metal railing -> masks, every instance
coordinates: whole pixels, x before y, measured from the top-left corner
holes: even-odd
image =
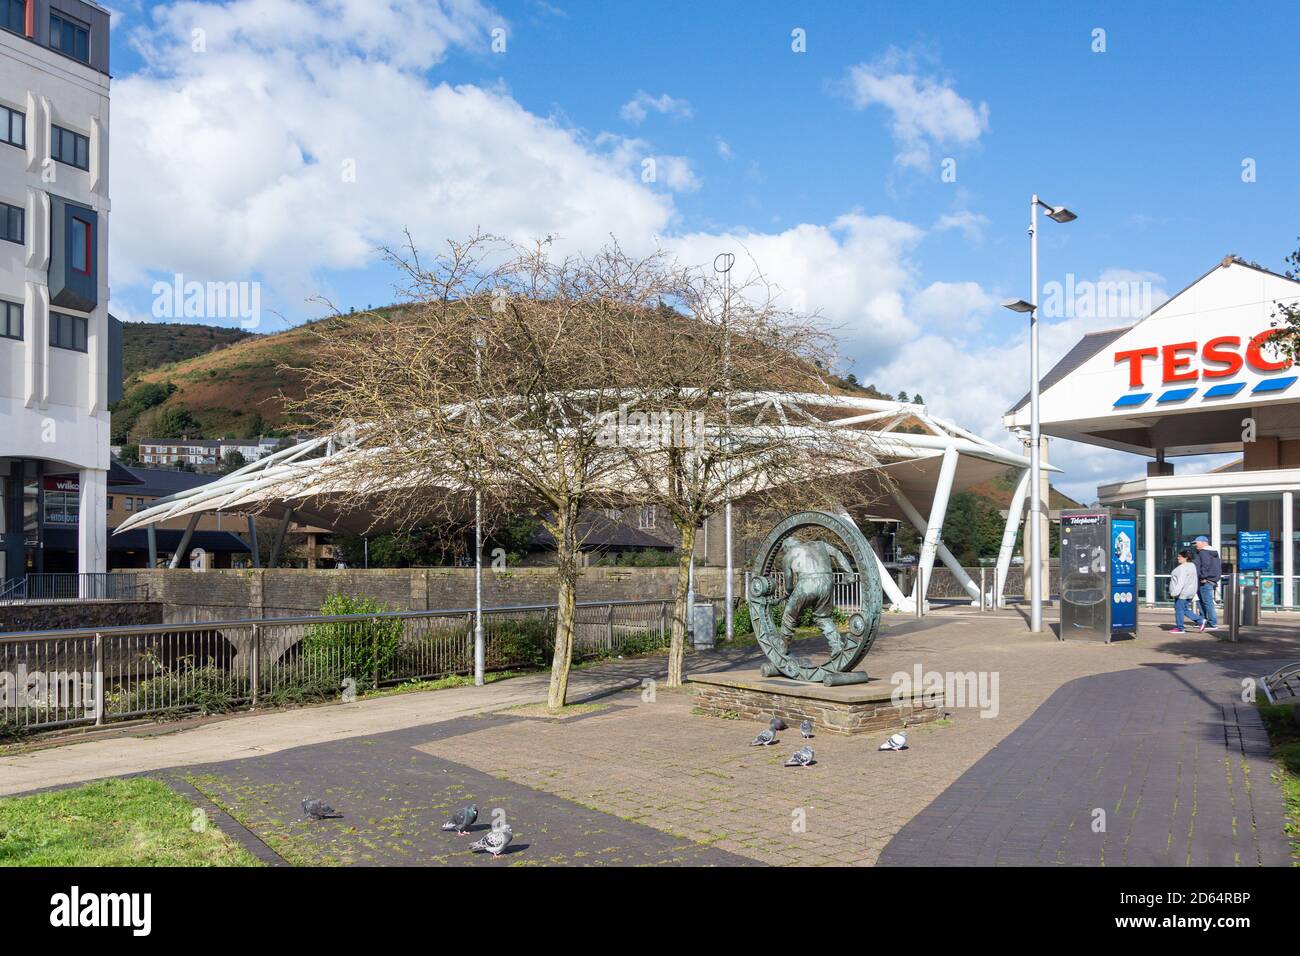
[[[220,712],[249,706],[297,703],[413,681],[474,673],[474,610],[464,608],[348,616],[281,618],[193,624],[0,634],[0,737],[36,730],[187,712]],[[668,646],[672,625],[672,601],[627,601],[576,605],[573,661],[650,651]],[[556,604],[486,609],[482,617],[488,670],[541,667],[551,661],[556,619]],[[721,603],[721,598],[697,597],[697,602]]]
[[[96,573],[54,573],[28,574],[22,579],[0,587],[0,605],[95,600],[144,600],[148,598],[148,584],[139,584],[136,574],[117,572]]]
[[[861,606],[861,595],[859,575],[857,573],[833,572],[833,595],[836,608],[847,610],[858,610]],[[786,597],[786,588],[783,571],[774,571],[767,575],[775,584],[775,596],[779,599]],[[748,594],[749,582],[753,572],[746,571],[744,577],[744,593]]]

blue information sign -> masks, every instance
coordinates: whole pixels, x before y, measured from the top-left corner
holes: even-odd
[[[1237,531],[1238,569],[1242,571],[1272,571],[1270,531]]]
[[[1111,522],[1111,588],[1111,631],[1133,631],[1136,626],[1136,523],[1135,519],[1115,517]]]

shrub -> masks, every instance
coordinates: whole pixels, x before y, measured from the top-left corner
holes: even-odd
[[[551,631],[541,620],[513,620],[493,621],[485,617],[485,626],[489,627],[488,648],[488,667],[543,667],[549,663],[553,655],[554,643]]]
[[[306,673],[338,682],[347,677],[353,678],[359,687],[372,687],[394,676],[394,660],[403,629],[403,621],[393,618],[372,618],[365,620],[317,624],[309,628],[302,642],[302,662]],[[334,594],[326,600],[320,610],[323,616],[376,615],[391,611],[389,607],[368,597]]]
[[[105,700],[106,708],[110,713],[123,714],[139,711],[156,712],[176,712],[192,710],[204,715],[228,712],[234,709],[249,694],[248,681],[241,675],[235,675],[210,660],[202,666],[180,666],[173,668],[163,666],[154,659],[161,672],[137,683],[133,688],[122,690]],[[190,663],[182,660],[181,665]]]

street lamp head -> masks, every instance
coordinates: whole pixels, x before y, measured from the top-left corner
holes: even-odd
[[[1077,219],[1077,215],[1062,205],[1055,207],[1049,207],[1048,217],[1053,220],[1059,223],[1067,223]]]
[[[1015,299],[1011,300],[1007,300],[1002,303],[1003,307],[1016,312],[1023,313],[1030,313],[1034,311],[1037,306],[1022,299]]]

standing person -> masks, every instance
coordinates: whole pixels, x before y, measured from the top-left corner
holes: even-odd
[[[1184,624],[1185,619],[1198,626],[1200,631],[1206,631],[1207,621],[1192,610],[1193,600],[1199,593],[1198,574],[1194,555],[1191,550],[1184,550],[1178,553],[1176,566],[1172,569],[1169,586],[1170,594],[1175,604],[1175,626],[1170,633],[1185,633]]]
[[[1194,546],[1196,550],[1194,563],[1197,572],[1199,588],[1198,593],[1202,613],[1208,621],[1207,629],[1212,630],[1217,627],[1217,613],[1215,603],[1215,593],[1222,574],[1222,566],[1218,552],[1210,547],[1209,539],[1202,535],[1195,538]]]

